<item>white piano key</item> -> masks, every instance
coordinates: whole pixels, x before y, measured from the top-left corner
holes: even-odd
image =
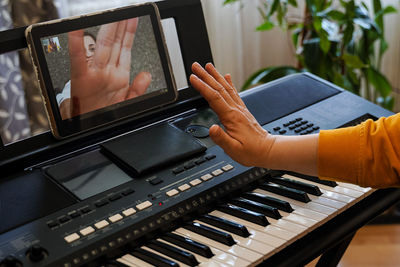
[[[305,203],[295,200],[279,195],[260,189],[255,189],[253,192],[259,193],[264,195],[273,197],[289,202],[292,206],[294,209],[293,205],[304,208],[309,209],[329,215],[331,215],[337,213],[340,208],[335,208],[331,206],[328,206],[314,202],[310,201],[312,202]]]
[[[318,186],[321,189],[342,194],[353,198],[357,198],[361,197],[364,193],[356,190],[340,186],[340,184],[337,184],[339,185],[335,187],[331,187],[326,185],[321,184],[298,177],[290,175],[285,174],[285,175],[281,176],[290,179],[299,181]]]
[[[230,266],[235,266],[233,267],[240,266],[246,266],[250,264],[251,262],[244,259],[238,257],[238,256],[228,253],[224,252],[224,251],[209,245],[210,244],[196,240],[196,241],[204,244],[210,247],[210,249],[214,255],[211,259],[221,262]],[[185,235],[175,232],[175,234],[186,237]],[[189,251],[192,253],[194,252]]]
[[[271,239],[274,241],[278,243],[278,245],[277,246],[272,244],[266,243],[266,239],[265,242],[260,242],[258,238],[254,238],[254,236],[250,236],[246,238],[229,232],[227,233],[230,233],[233,238],[237,244],[238,245],[242,247],[247,248],[254,251],[267,256],[275,250],[276,248],[281,246],[284,241],[285,240],[275,238],[275,237],[270,236],[270,241]],[[226,232],[227,231],[200,221],[194,221],[196,222],[204,224],[203,225]],[[266,238],[269,238],[269,236],[265,234]],[[283,242],[278,242],[275,240],[280,240]],[[249,231],[251,235],[252,234],[250,229]],[[253,232],[254,234],[254,229]]]
[[[270,225],[264,227],[253,223],[225,213],[218,211],[213,211],[209,214],[219,217],[241,224],[247,227],[249,231],[251,228],[260,232],[264,232],[273,236],[278,237],[285,240],[290,240],[300,233],[305,231],[306,227],[296,225],[290,222],[282,220],[278,220],[275,224],[271,223]],[[283,221],[284,227],[277,227],[280,221]],[[287,228],[291,229],[292,231],[285,229]]]
[[[125,261],[129,262],[133,264],[133,266],[148,267],[152,267],[154,266],[130,254],[125,254],[127,255],[122,256],[122,259],[127,260]]]
[[[318,221],[296,214],[292,213],[287,213],[281,218],[290,221],[294,223],[302,225],[307,227],[308,228],[312,227],[318,224]],[[283,215],[282,213],[286,213],[284,212],[280,213]]]
[[[190,266],[184,263],[180,262],[180,261],[170,257],[169,256],[152,249],[150,247],[144,246],[142,248],[155,254],[165,258],[171,261],[178,263],[180,267],[190,267]]]
[[[332,199],[338,201],[343,202],[347,204],[352,202],[356,199],[352,197],[350,197],[345,195],[330,191],[324,189],[320,189],[323,194],[322,197],[324,197]]]
[[[370,187],[361,187],[357,185],[343,182],[338,182],[336,183],[342,187],[348,188],[351,189],[365,193],[370,192],[368,191],[372,191],[372,188]]]
[[[334,200],[329,198],[323,197],[319,197],[312,200],[315,202],[329,207],[335,208],[339,210],[343,209],[348,203],[343,202]]]
[[[321,221],[329,217],[328,216],[328,215],[308,209],[303,208],[299,207],[292,212],[294,213],[305,217],[310,218],[317,221]]]
[[[120,259],[117,259],[117,261],[127,266],[132,267],[141,267],[138,265],[133,263],[122,258],[118,258]]]
[[[201,243],[214,247],[232,255],[234,255],[243,259],[250,262],[257,262],[262,260],[263,259],[263,255],[259,253],[253,251],[242,247],[237,245],[229,246],[223,244],[213,240],[197,234],[187,230],[183,228],[180,228],[175,231]]]

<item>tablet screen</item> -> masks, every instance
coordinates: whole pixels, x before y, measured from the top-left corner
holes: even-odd
[[[37,61],[43,80],[45,93],[48,98],[47,108],[54,122],[57,134],[62,137],[77,133],[110,123],[171,102],[176,99],[176,91],[157,15],[154,5],[141,5],[68,20],[34,26],[30,32],[37,56]],[[136,12],[125,12],[129,9]]]

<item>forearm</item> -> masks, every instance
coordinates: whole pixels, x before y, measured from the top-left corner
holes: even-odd
[[[312,134],[314,135],[292,136],[271,135],[267,137],[272,144],[271,148],[265,161],[264,167],[272,169],[285,170],[292,171],[309,175],[316,176],[318,175],[317,161],[318,153],[318,134]]]

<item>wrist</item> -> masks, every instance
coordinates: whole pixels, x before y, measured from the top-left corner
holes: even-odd
[[[274,147],[276,143],[278,136],[270,134],[267,133],[264,139],[263,144],[263,149],[264,153],[261,155],[260,159],[261,161],[259,165],[261,166],[259,167],[270,168],[271,168],[269,163],[273,162],[273,157],[274,159],[273,153]]]

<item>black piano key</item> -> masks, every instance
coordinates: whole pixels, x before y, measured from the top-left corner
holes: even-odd
[[[293,211],[293,209],[290,204],[289,202],[272,197],[253,192],[247,192],[242,195],[243,198],[248,199],[274,207],[278,209],[289,213]]]
[[[217,211],[218,210],[231,215],[254,223],[262,226],[266,226],[270,224],[269,223],[267,219],[263,214],[245,209],[234,205],[227,204],[223,204],[218,206],[217,207]]]
[[[243,208],[256,212],[258,212],[274,219],[279,219],[282,217],[278,211],[278,209],[264,204],[242,198],[237,198],[229,201],[230,203]]]
[[[297,174],[289,173],[290,174],[297,177],[307,180],[317,183],[325,185],[332,187],[336,187],[338,184],[334,181],[322,180],[318,178],[319,177],[305,175],[301,174]]]
[[[195,266],[199,264],[197,260],[194,255],[190,253],[162,242],[155,240],[151,240],[146,246],[160,253],[170,257],[177,260],[190,266]]]
[[[310,202],[310,198],[309,197],[305,192],[300,190],[294,189],[279,185],[271,183],[267,182],[269,183],[263,183],[258,185],[259,188],[270,192],[274,193],[293,199],[306,203]]]
[[[299,181],[286,178],[282,177],[271,177],[267,179],[276,184],[278,184],[292,188],[304,191],[305,192],[313,195],[318,196],[322,195],[322,193],[318,187],[318,186],[311,184],[304,183]]]
[[[144,249],[138,248],[131,253],[131,254],[136,257],[140,259],[156,266],[165,267],[177,267],[180,265],[179,264],[175,262],[156,254]]]
[[[228,233],[197,223],[193,222],[191,222],[184,225],[183,228],[198,234],[209,238],[226,245],[231,246],[235,244],[236,242],[234,241],[232,236]]]
[[[126,267],[128,266],[115,260],[113,260],[108,262],[103,266],[108,267]]]
[[[200,243],[189,238],[174,234],[175,233],[166,233],[165,235],[160,238],[164,240],[193,252],[204,257],[209,258],[213,257],[214,255],[211,250],[207,245]]]
[[[245,226],[228,220],[211,215],[205,215],[197,219],[201,221],[209,224],[227,231],[231,233],[233,233],[243,237],[247,237],[251,235],[250,234]]]

